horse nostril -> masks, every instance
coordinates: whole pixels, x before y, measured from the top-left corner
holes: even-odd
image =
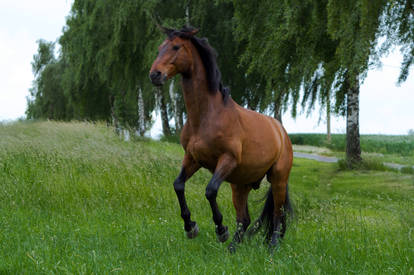
[[[161,72],[157,70],[156,70],[150,73],[150,79],[153,81],[159,79],[161,75]]]

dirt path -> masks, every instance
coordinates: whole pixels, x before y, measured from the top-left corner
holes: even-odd
[[[315,160],[321,162],[335,163],[339,161],[338,160],[336,157],[329,157],[312,154],[299,152],[294,152],[294,157],[310,159]]]

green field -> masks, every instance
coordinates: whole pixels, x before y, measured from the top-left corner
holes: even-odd
[[[395,172],[363,171],[339,171],[337,164],[328,164],[295,158],[290,181],[290,190],[296,214],[280,247],[271,255],[260,234],[242,244],[234,255],[228,253],[226,245],[216,242],[210,207],[204,196],[205,187],[210,177],[209,172],[201,171],[188,182],[186,190],[188,204],[200,228],[200,235],[194,240],[186,239],[172,182],[179,173],[183,151],[177,144],[147,140],[122,141],[104,124],[41,122],[0,125],[0,274],[247,274],[414,274],[414,176]],[[219,192],[218,201],[224,217],[224,222],[234,233],[235,215],[231,200],[231,192],[228,184],[223,184]],[[257,217],[262,205],[260,201],[269,185],[263,181],[261,189],[251,192],[249,207],[253,218]]]
[[[389,162],[412,166],[414,165],[414,135],[361,135],[360,140],[363,159],[375,160],[381,162]],[[346,138],[346,134],[333,134],[330,143],[327,142],[325,134],[290,134],[290,136],[292,143],[300,147],[310,146],[320,148],[326,148],[327,150],[316,152],[325,155],[335,156],[339,158],[345,158]],[[301,151],[310,151],[314,150],[312,147]]]

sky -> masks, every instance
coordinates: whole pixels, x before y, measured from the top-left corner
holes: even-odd
[[[56,41],[60,35],[71,6],[72,0],[0,0],[0,121],[13,120],[24,117],[27,104],[26,98],[34,78],[32,73],[31,62],[37,51],[37,39],[44,39],[50,41]],[[412,69],[407,81],[399,86],[395,85],[398,78],[401,59],[400,53],[396,50],[388,56],[382,59],[383,64],[382,68],[370,70],[367,77],[361,86],[360,97],[360,134],[407,134],[409,129],[414,129],[414,70]],[[317,132],[322,133],[326,132],[326,121],[324,117],[320,118],[320,110],[318,105],[309,117],[302,109],[296,119],[291,118],[289,109],[283,116],[283,123],[288,132],[293,133]],[[345,133],[346,129],[345,118],[335,117],[332,120],[332,133]],[[160,133],[160,120],[158,118],[151,133],[154,137]]]

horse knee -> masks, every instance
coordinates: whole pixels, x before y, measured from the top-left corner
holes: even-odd
[[[184,188],[185,188],[184,182],[182,182],[178,177],[174,182],[173,184],[175,192],[177,193],[181,193],[184,192]]]
[[[217,190],[214,189],[209,187],[210,186],[207,186],[205,195],[206,197],[209,201],[214,200],[217,196]]]

